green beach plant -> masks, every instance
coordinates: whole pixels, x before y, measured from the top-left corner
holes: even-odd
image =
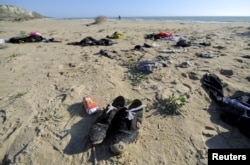
[[[14,53],[9,57],[17,57],[23,55],[20,53]]]
[[[17,95],[13,98],[20,98],[26,94],[26,92],[21,92],[17,93]]]
[[[184,94],[180,94],[179,96],[176,96],[173,94],[171,95],[167,98],[164,99],[165,106],[165,110],[168,114],[177,115],[181,114],[181,108],[185,105],[186,101],[186,98]]]
[[[125,79],[127,79],[131,80],[131,84],[134,86],[140,85],[139,84],[143,81],[147,81],[149,79],[148,76],[149,75],[146,75],[140,72],[137,72],[133,74],[129,73],[126,75]]]
[[[124,61],[122,65],[128,67],[126,68],[132,69],[136,64],[136,60],[132,58],[133,59],[129,59],[125,61]]]
[[[132,58],[130,58],[128,59],[124,61],[123,60],[122,66],[124,66],[130,70],[130,72],[129,70],[125,76],[125,79],[127,79],[131,80],[132,83],[130,83],[134,86],[135,86],[139,85],[142,81],[146,81],[149,80],[148,74],[146,74],[142,72],[137,71],[135,68],[135,66],[137,62],[138,61]]]
[[[27,36],[27,33],[25,31],[21,30],[19,33],[20,38],[21,37],[23,37]]]

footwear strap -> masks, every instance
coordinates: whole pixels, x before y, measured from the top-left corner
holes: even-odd
[[[134,119],[134,114],[132,113],[137,111],[144,110],[142,109],[146,106],[145,105],[141,105],[141,106],[134,108],[126,110],[126,112],[128,112],[127,116],[125,117],[128,118],[130,120]]]
[[[106,111],[106,114],[113,110],[114,110],[118,109],[110,104],[109,103],[107,108],[109,109]]]

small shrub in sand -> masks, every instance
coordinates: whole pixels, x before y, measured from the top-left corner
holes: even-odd
[[[139,72],[132,74],[128,73],[125,77],[125,79],[127,79],[131,80],[131,84],[134,86],[140,85],[139,84],[143,81],[148,81],[149,80],[148,75],[146,75],[140,72]]]
[[[86,24],[86,26],[95,25],[103,23],[107,21],[107,17],[103,16],[98,16],[95,18],[95,22],[88,24]]]
[[[22,55],[24,54],[18,53],[14,53],[9,57],[17,57]]]
[[[27,35],[28,34],[24,31],[22,29],[19,33],[19,36],[22,37],[26,37]]]
[[[178,95],[180,96],[175,96],[173,93],[172,95],[165,99],[164,100],[166,109],[165,109],[168,114],[179,115],[180,113],[180,111],[181,107],[185,105],[186,101],[185,95],[183,94]]]
[[[95,22],[85,25],[88,26],[98,24],[99,24],[103,23],[107,21],[107,17],[103,16],[98,16],[95,18]]]
[[[98,16],[95,18],[95,22],[93,23],[98,24],[99,24],[107,21],[107,17],[103,16]]]

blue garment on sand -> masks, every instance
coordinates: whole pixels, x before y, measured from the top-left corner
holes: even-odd
[[[250,105],[238,99],[224,98],[223,98],[222,102],[227,106],[231,107],[229,108],[224,108],[226,112],[227,111],[231,113],[236,115],[248,117],[250,118]]]
[[[139,71],[146,73],[151,73],[156,69],[158,69],[163,67],[167,67],[167,60],[169,60],[169,58],[168,57],[158,56],[155,58],[151,59],[147,59],[139,61],[140,62],[136,65],[136,69]]]

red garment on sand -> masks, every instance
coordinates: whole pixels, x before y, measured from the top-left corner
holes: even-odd
[[[33,36],[42,37],[41,33],[37,32],[30,32],[30,34],[28,35]]]
[[[173,34],[169,32],[170,33],[163,32],[161,32],[155,35],[160,38],[162,38],[173,37]]]

